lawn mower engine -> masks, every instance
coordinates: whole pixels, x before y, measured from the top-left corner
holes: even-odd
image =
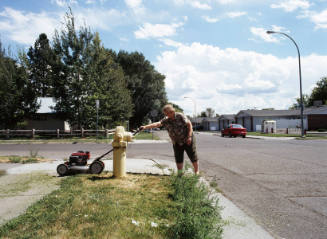
[[[70,157],[69,158],[68,164],[72,166],[74,165],[79,166],[83,166],[87,165],[87,160],[90,159],[90,152],[88,151],[83,151],[81,150],[75,153],[72,153]]]

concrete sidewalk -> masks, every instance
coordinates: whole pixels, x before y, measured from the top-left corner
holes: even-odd
[[[228,222],[224,229],[224,239],[269,239],[273,238],[272,236],[251,218],[249,217],[232,202],[221,194],[216,192],[212,195],[219,197],[219,205],[223,208],[222,213],[222,218]],[[129,173],[133,173],[163,175],[169,175],[176,167],[173,161],[153,159],[126,158],[126,171]],[[25,164],[5,170],[7,174],[17,174],[30,173],[40,171],[45,172],[51,175],[57,175],[56,170],[57,165],[63,162],[62,159],[47,163]],[[104,160],[105,166],[105,171],[112,171],[113,164],[112,160]],[[210,184],[201,176],[201,181],[207,185]]]

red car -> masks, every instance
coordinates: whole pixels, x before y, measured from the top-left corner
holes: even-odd
[[[242,125],[236,124],[230,124],[227,128],[222,130],[221,133],[221,135],[222,137],[227,136],[231,137],[242,136],[244,139],[246,136],[247,130]]]

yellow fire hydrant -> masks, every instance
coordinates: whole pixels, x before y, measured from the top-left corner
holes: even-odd
[[[117,178],[121,178],[126,176],[126,169],[125,165],[126,157],[126,152],[127,142],[131,142],[133,137],[131,132],[125,132],[125,131],[123,126],[117,126],[116,129],[114,136],[114,141],[113,139],[112,145],[114,149],[113,154],[113,176]]]

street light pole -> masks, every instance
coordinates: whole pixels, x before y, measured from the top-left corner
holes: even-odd
[[[197,121],[196,117],[197,119],[196,114],[196,102],[194,98],[185,96],[184,98],[187,98],[192,100],[194,106],[193,115],[193,116],[195,120],[195,129],[196,131]]]
[[[303,113],[304,109],[303,104],[302,85],[302,81],[301,68],[300,53],[299,48],[297,44],[294,39],[285,33],[281,32],[271,31],[267,31],[267,34],[281,34],[285,36],[291,40],[294,44],[296,47],[298,55],[299,72],[300,88],[300,100],[301,118],[301,137],[304,137],[304,130]]]

